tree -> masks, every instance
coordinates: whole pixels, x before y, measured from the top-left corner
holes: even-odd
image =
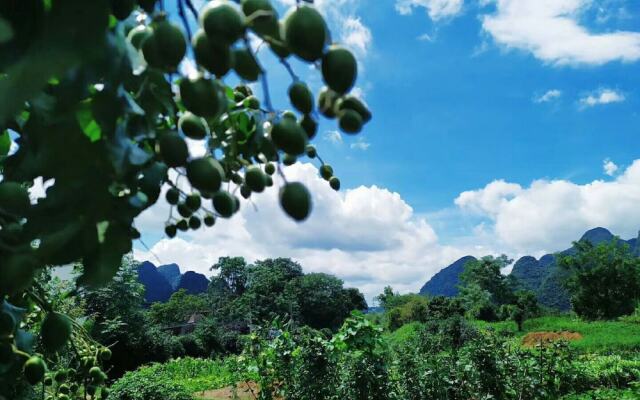
[[[294,317],[302,324],[318,329],[325,328],[338,329],[353,310],[363,311],[367,307],[363,295],[356,289],[343,289],[343,281],[331,275],[320,273],[311,273],[296,278],[290,281],[285,289],[285,297],[293,299],[295,306]]]
[[[210,306],[205,295],[190,295],[184,289],[180,289],[172,295],[168,301],[164,303],[157,302],[152,304],[149,311],[149,316],[154,323],[165,327],[186,322],[192,314],[205,314],[210,312]]]
[[[640,298],[640,258],[634,256],[630,251],[628,245],[617,238],[608,243],[602,243],[596,246],[588,241],[574,242],[576,253],[560,259],[560,266],[570,273],[565,284],[571,296],[572,309],[581,317],[590,320],[605,319],[613,319],[620,316],[632,314]]]
[[[316,136],[318,113],[338,120],[341,131],[355,135],[372,116],[364,103],[349,93],[357,78],[357,62],[351,52],[337,45],[326,47],[331,35],[321,15],[311,4],[296,4],[281,22],[271,2],[242,2],[241,8],[228,1],[211,2],[198,13],[191,0],[156,1],[62,0],[9,0],[0,2],[0,172],[0,297],[10,304],[27,295],[29,306],[38,305],[48,317],[42,321],[60,319],[32,281],[38,270],[81,261],[78,287],[96,287],[110,282],[120,269],[123,256],[132,250],[132,241],[141,237],[134,224],[141,212],[158,202],[164,189],[166,201],[172,206],[165,227],[166,236],[215,224],[215,219],[232,217],[242,205],[236,193],[246,198],[263,191],[285,172],[279,167],[283,156],[316,155],[317,150],[308,143]],[[253,46],[257,37],[293,78],[287,95],[297,114],[272,107],[266,69]],[[294,220],[303,221],[312,210],[311,195],[301,183],[282,180],[279,199],[283,211]],[[310,89],[298,78],[288,60],[293,57],[310,64],[318,64],[326,87],[319,92],[316,102]],[[31,205],[27,189],[38,179],[51,183],[44,198]],[[186,54],[195,54],[197,76],[184,76],[179,67]],[[200,158],[191,154],[184,137],[202,141],[208,153]],[[323,176],[336,191],[340,185],[330,166],[320,161]],[[30,353],[16,331],[10,344]],[[248,83],[260,81],[261,100],[254,94]],[[232,87],[229,71],[234,70],[241,82]],[[168,15],[163,9],[169,2],[179,15]],[[64,339],[72,337],[63,323]]]
[[[515,303],[509,305],[509,316],[517,325],[518,331],[522,331],[524,322],[526,320],[539,314],[540,310],[536,296],[534,292],[522,290],[515,293],[516,299]]]
[[[492,256],[487,256],[477,260],[472,260],[467,263],[463,272],[460,277],[461,285],[461,291],[471,286],[476,286],[481,290],[488,292],[491,298],[491,302],[496,305],[508,304],[514,302],[514,297],[513,293],[517,283],[510,278],[502,275],[501,271],[513,261],[507,258],[504,254],[496,258]]]

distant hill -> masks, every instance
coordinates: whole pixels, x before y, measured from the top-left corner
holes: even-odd
[[[423,295],[435,296],[442,295],[440,296],[455,297],[458,293],[459,275],[463,272],[466,263],[472,260],[476,261],[476,258],[472,256],[465,256],[456,261],[452,264],[436,273],[421,289],[419,293]]]
[[[163,265],[157,267],[158,272],[162,274],[172,287],[175,291],[178,286],[180,282],[181,274],[180,269],[178,265],[174,263],[171,264]]]
[[[201,274],[191,271],[186,271],[179,279],[179,283],[176,289],[177,290],[185,289],[188,294],[197,294],[205,292],[207,290],[209,282],[205,275]]]
[[[145,301],[149,303],[154,302],[162,302],[167,301],[173,292],[173,289],[163,275],[159,273],[157,269],[153,263],[146,261],[138,266],[138,281],[143,284],[145,288]]]
[[[562,285],[566,272],[557,265],[556,254],[547,254],[538,259],[531,256],[524,256],[515,262],[511,274],[516,277],[524,289],[535,291],[540,303],[548,307],[565,311],[570,309],[569,295]],[[452,297],[458,294],[459,275],[464,271],[464,264],[474,258],[470,256],[466,256],[440,271],[429,280],[420,290],[420,294],[435,296],[440,295]],[[585,232],[579,241],[589,241],[595,245],[612,240],[615,236],[607,229],[600,227]],[[640,257],[640,238],[634,238],[623,242],[629,245],[632,252]],[[573,246],[558,253],[560,256],[575,254],[576,250]]]
[[[209,282],[205,275],[197,273],[192,271],[188,271],[183,274],[180,273],[180,267],[176,264],[168,264],[157,267],[149,261],[144,261],[138,267],[138,281],[143,284],[145,291],[145,302],[149,303],[156,302],[164,302],[168,300],[174,292],[181,289],[185,289],[189,294],[197,294],[205,292],[207,290]]]

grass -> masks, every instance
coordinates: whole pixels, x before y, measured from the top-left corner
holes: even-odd
[[[530,332],[547,332],[568,331],[581,333],[583,339],[571,342],[571,346],[581,351],[605,353],[640,351],[640,323],[633,319],[627,319],[616,321],[604,321],[586,322],[570,316],[546,316],[525,321],[523,332],[517,332],[516,323],[509,321],[490,323],[475,320],[474,324],[479,327],[491,328],[497,331],[512,335],[518,339]]]

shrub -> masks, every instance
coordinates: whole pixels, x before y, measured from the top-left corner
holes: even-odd
[[[155,374],[147,373],[143,368],[137,371],[127,373],[112,385],[108,400],[192,400],[192,396],[183,386]]]

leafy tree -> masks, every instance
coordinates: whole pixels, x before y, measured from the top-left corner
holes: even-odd
[[[299,182],[275,181],[285,172],[279,167],[283,156],[317,155],[317,150],[309,144],[317,132],[319,114],[337,120],[341,131],[356,135],[372,117],[365,104],[349,93],[356,82],[358,64],[352,53],[338,45],[327,46],[331,36],[323,17],[311,4],[295,4],[282,21],[270,1],[243,1],[240,7],[228,1],[213,1],[198,11],[190,0],[172,0],[178,15],[166,15],[163,2],[152,0],[122,1],[97,0],[10,0],[0,2],[0,171],[0,298],[14,304],[26,294],[27,306],[38,305],[49,322],[46,336],[63,343],[72,337],[69,320],[55,313],[46,299],[41,298],[32,280],[39,269],[81,261],[77,286],[94,287],[110,282],[120,269],[123,256],[132,250],[132,241],[140,237],[134,223],[139,214],[160,200],[162,187],[169,188],[164,198],[172,206],[164,229],[168,237],[214,224],[216,218],[230,218],[242,206],[236,192],[246,199],[277,183],[281,186],[279,201],[284,212],[297,222],[306,219],[313,207],[308,189]],[[256,37],[268,47],[281,66],[291,75],[292,83],[287,95],[297,113],[274,109],[266,70],[253,45]],[[288,61],[291,57],[310,64],[319,64],[325,87],[316,97],[298,77]],[[31,205],[27,190],[38,178],[51,183],[44,198]],[[183,76],[179,67],[186,54],[194,54],[198,69],[196,76]],[[200,157],[191,154],[184,137],[204,142],[208,154]],[[330,186],[337,190],[341,186],[331,167],[316,157]],[[8,344],[26,352],[31,352],[15,334]],[[260,101],[247,84],[260,81]],[[232,69],[239,80],[229,74]]]
[[[464,288],[471,286],[477,286],[480,290],[487,291],[491,297],[491,302],[497,305],[513,303],[514,298],[513,291],[516,286],[515,282],[510,278],[500,272],[513,261],[507,258],[504,254],[496,258],[492,256],[487,256],[477,260],[472,260],[467,263],[463,272],[460,277],[462,288],[460,289],[464,292]]]
[[[331,275],[320,273],[311,273],[296,278],[290,281],[285,289],[285,297],[294,299],[296,306],[295,317],[300,323],[318,329],[323,328],[338,329],[353,310],[363,311],[367,306],[363,296],[357,289],[343,289],[343,281]]]
[[[632,314],[640,298],[640,258],[635,257],[630,251],[628,245],[621,243],[618,239],[595,246],[589,241],[575,242],[576,254],[560,258],[560,266],[570,272],[565,284],[571,296],[571,302],[573,309],[580,317],[591,320],[602,319],[611,319],[626,315]]]
[[[508,317],[517,323],[518,331],[522,331],[525,320],[539,315],[540,309],[535,293],[531,291],[519,291],[515,293],[516,299],[514,304],[508,305]]]
[[[168,326],[183,323],[193,314],[204,314],[210,312],[210,307],[206,295],[190,295],[183,288],[174,293],[167,302],[163,303],[157,302],[152,304],[149,311],[149,316],[153,322],[162,326]]]

